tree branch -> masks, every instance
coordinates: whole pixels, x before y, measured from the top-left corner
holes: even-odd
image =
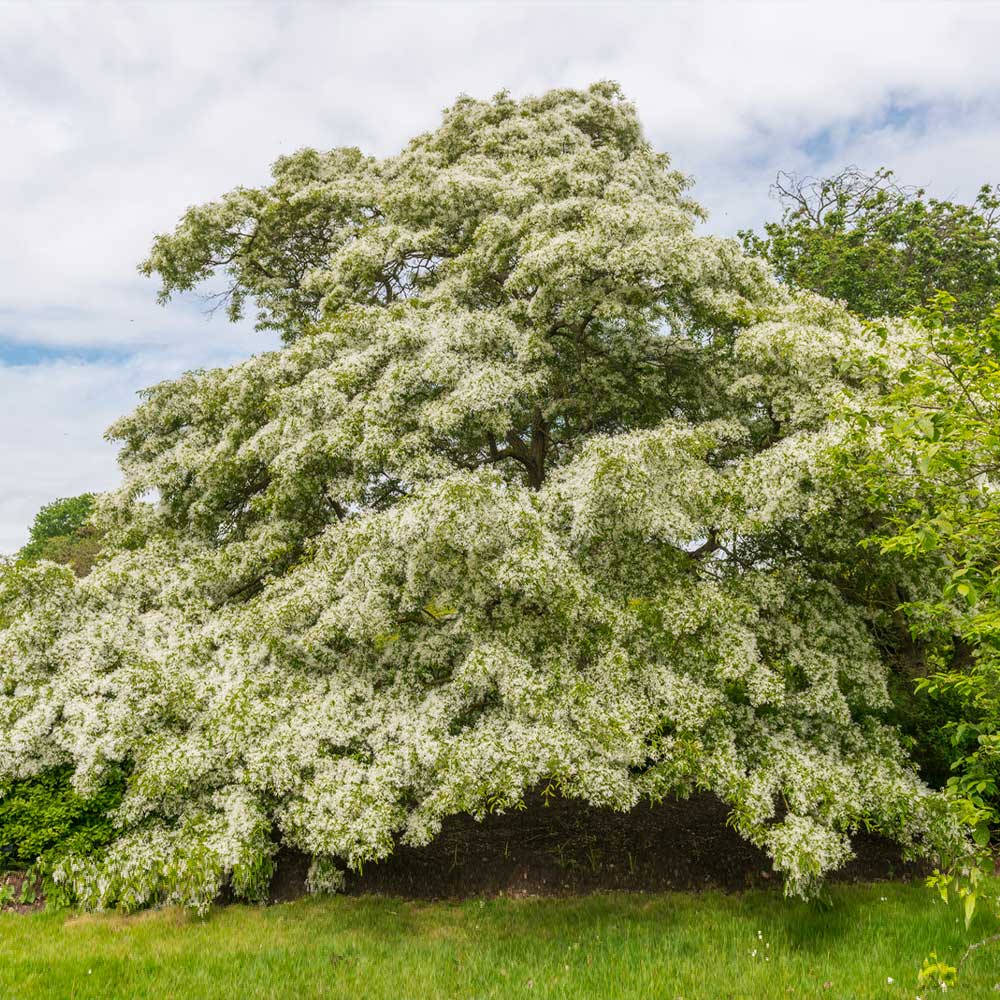
[[[701,545],[688,553],[692,559],[698,561],[709,556],[721,548],[721,542],[717,529],[713,528],[709,530],[707,540]]]

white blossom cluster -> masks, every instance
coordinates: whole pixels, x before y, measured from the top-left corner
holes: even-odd
[[[427,844],[448,815],[509,809],[543,781],[591,803],[629,810],[641,800],[710,789],[729,804],[736,829],[769,852],[791,892],[806,893],[851,855],[850,836],[864,825],[924,852],[957,835],[941,799],[920,783],[884,717],[887,678],[866,615],[832,568],[852,561],[863,514],[831,462],[844,407],[865,405],[860,368],[879,346],[835,303],[786,293],[730,242],[694,234],[700,210],[684,196],[686,182],[644,139],[633,108],[611,84],[528,99],[459,100],[439,128],[384,162],[347,150],[304,152],[277,162],[274,185],[189,211],[174,234],[158,238],[147,268],[163,277],[165,295],[228,267],[233,315],[254,301],[262,324],[282,329],[287,346],[226,369],[194,373],[148,390],[140,408],[114,426],[126,484],[99,504],[107,550],[87,578],[47,563],[0,576],[0,783],[70,762],[79,791],[94,791],[114,768],[129,774],[118,839],[105,854],[65,860],[55,873],[85,906],[130,908],[170,900],[204,909],[221,889],[260,899],[280,842],[314,856],[308,884],[319,892],[340,888],[344,869],[387,857],[398,843]]]

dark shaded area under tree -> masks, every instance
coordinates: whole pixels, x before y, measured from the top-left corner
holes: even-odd
[[[726,822],[728,808],[712,794],[700,794],[685,800],[666,800],[654,807],[644,803],[627,813],[591,806],[581,800],[542,796],[536,792],[526,797],[524,809],[487,816],[481,823],[467,815],[451,816],[436,839],[424,848],[399,847],[389,859],[348,875],[348,894],[380,894],[420,899],[442,899],[484,895],[564,895],[605,891],[649,892],[716,889],[730,891],[781,885],[766,854],[741,838]],[[897,844],[860,832],[854,840],[856,858],[830,878],[836,882],[906,881],[922,875],[927,868],[902,861]],[[304,894],[309,858],[285,848],[279,853],[271,893],[272,903],[294,899]]]

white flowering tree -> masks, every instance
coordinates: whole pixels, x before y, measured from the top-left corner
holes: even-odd
[[[791,892],[804,893],[851,856],[850,836],[863,825],[924,851],[953,834],[940,799],[917,779],[884,716],[887,684],[867,607],[853,596],[868,513],[833,467],[843,408],[865,404],[860,374],[883,345],[832,302],[784,291],[733,242],[695,234],[701,210],[684,194],[689,183],[645,140],[634,109],[610,83],[520,101],[459,99],[436,129],[384,161],[351,150],[302,151],[275,163],[272,182],[187,211],[174,233],[158,237],[143,270],[162,279],[162,299],[212,278],[231,317],[255,308],[260,326],[280,330],[285,346],[226,369],[195,372],[147,390],[137,410],[114,425],[125,485],[98,504],[105,554],[84,580],[49,562],[9,571],[0,584],[0,782],[71,764],[79,792],[96,790],[111,772],[129,775],[115,843],[99,856],[66,858],[55,873],[84,905],[134,907],[165,899],[204,908],[224,885],[248,899],[263,893],[281,842],[312,854],[311,886],[335,889],[345,868],[386,857],[397,843],[426,844],[449,814],[508,809],[542,781],[566,795],[625,810],[642,800],[709,789],[730,805],[736,829],[769,852]]]

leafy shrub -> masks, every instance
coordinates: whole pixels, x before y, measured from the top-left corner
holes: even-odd
[[[11,870],[25,869],[41,858],[51,860],[68,853],[90,854],[111,842],[116,834],[110,816],[120,803],[124,792],[124,776],[117,775],[92,797],[83,798],[73,790],[70,780],[72,768],[62,767],[0,787],[0,868]]]
[[[888,720],[897,727],[902,735],[902,741],[926,782],[936,788],[944,788],[952,775],[955,752],[952,736],[953,728],[962,721],[964,709],[962,700],[953,693],[943,690],[931,694],[921,683],[923,679],[897,673],[889,673],[888,685],[892,706]]]

